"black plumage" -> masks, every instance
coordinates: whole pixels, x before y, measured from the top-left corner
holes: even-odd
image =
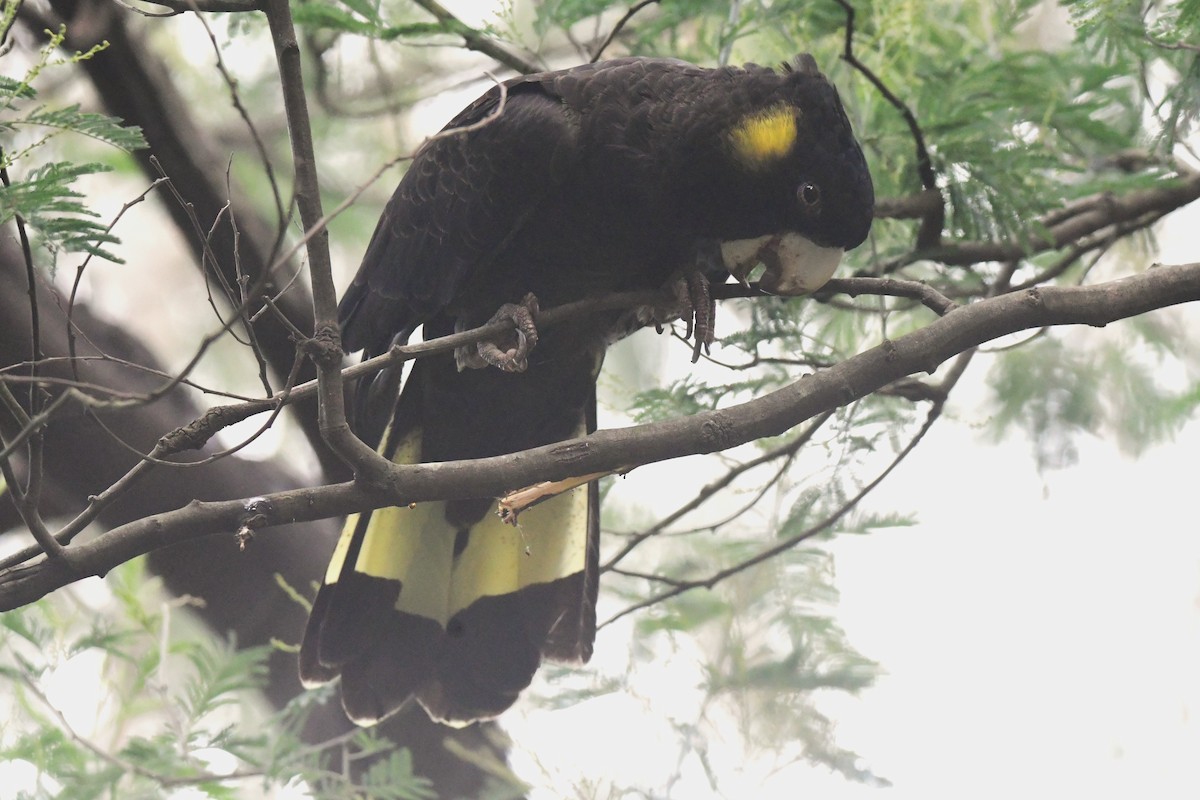
[[[513,79],[483,94],[419,151],[381,217],[356,277],[340,303],[344,347],[374,356],[423,325],[426,339],[485,323],[501,307],[533,294],[543,308],[616,291],[657,289],[693,272],[718,281],[765,263],[764,285],[786,293],[806,293],[827,280],[842,251],[864,242],[871,222],[873,197],[870,175],[835,90],[806,56],[781,72],[759,67],[705,69],[674,60],[628,58]],[[520,529],[504,545],[492,498],[476,498],[351,518],[311,617],[301,656],[302,677],[310,684],[341,675],[347,712],[361,722],[377,721],[415,694],[434,717],[457,723],[499,714],[526,688],[542,657],[586,662],[594,636],[599,513],[593,484],[526,512]],[[595,429],[595,380],[608,343],[649,318],[616,312],[569,321],[543,332],[523,363],[475,369],[476,353],[422,359],[414,365],[396,404],[393,382],[378,382],[366,415],[391,422],[382,451],[398,461],[436,461],[495,456],[582,435]]]

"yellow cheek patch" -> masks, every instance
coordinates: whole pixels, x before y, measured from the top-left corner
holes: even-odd
[[[784,158],[791,150],[798,136],[797,119],[798,109],[785,104],[780,104],[743,119],[729,134],[735,155],[750,167],[762,167]]]

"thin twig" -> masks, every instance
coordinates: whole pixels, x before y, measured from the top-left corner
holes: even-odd
[[[1121,195],[1106,192],[1093,196],[1087,208],[1077,207],[1068,218],[1047,225],[1044,219],[1054,219],[1061,209],[1052,212],[1030,225],[1028,236],[996,241],[962,241],[946,244],[919,253],[915,252],[884,266],[882,271],[889,272],[918,260],[933,260],[948,266],[969,266],[988,261],[1005,261],[1027,257],[1050,250],[1056,250],[1116,226],[1122,226],[1129,231],[1142,229],[1160,217],[1200,198],[1200,173],[1184,173],[1172,182],[1165,181],[1152,188],[1133,190]]]
[[[322,436],[333,452],[358,475],[371,479],[378,475],[387,462],[353,434],[346,419],[341,370],[343,357],[337,315],[337,290],[333,279],[327,229],[308,235],[306,247],[313,300],[314,333],[304,346],[316,367],[318,375],[319,425]],[[265,0],[264,4],[279,71],[295,176],[294,193],[302,225],[306,231],[316,231],[323,218],[315,152],[297,37],[288,0]]]
[[[862,295],[892,296],[917,300],[941,317],[959,307],[958,303],[948,298],[932,286],[924,282],[883,277],[852,277],[831,279],[811,295],[815,299],[826,302],[833,294],[845,294],[851,297]],[[711,287],[711,294],[714,299],[748,298],[776,296],[759,288],[757,283],[746,284],[728,283]]]
[[[938,192],[936,176],[922,130],[912,110],[869,68],[855,56],[853,49],[855,10],[848,0],[835,0],[846,11],[846,30],[842,58],[865,77],[904,118],[914,142],[916,153],[916,169],[923,189],[929,192]],[[918,250],[936,246],[940,240],[945,221],[944,201],[931,207],[924,217],[915,243]]]
[[[24,686],[51,714],[58,728],[73,741],[100,759],[125,773],[134,774],[159,782],[166,777],[141,765],[111,753],[75,731],[65,716],[49,699],[36,684],[33,678],[20,665],[21,661],[16,659],[18,673]]]
[[[69,362],[74,378],[79,379],[78,371],[76,367],[76,345],[77,329],[73,322],[73,316],[78,292],[85,270],[92,260],[94,253],[89,252],[77,268],[69,296],[66,313],[66,328]],[[146,199],[150,192],[166,180],[163,176],[155,180],[138,195],[124,204],[105,229],[105,233],[111,233],[119,220],[132,208]]]
[[[199,12],[211,12],[232,13],[249,12],[261,10],[263,4],[258,0],[144,0],[144,2],[170,9],[172,13],[166,14],[155,14],[147,12],[134,6],[122,3],[126,8],[148,16],[174,16],[188,11]]]
[[[622,549],[615,554],[601,567],[601,572],[611,570],[644,541],[663,532],[677,521],[698,508],[727,487],[743,474],[760,466],[795,454],[809,442],[820,428],[834,415],[835,411],[829,411],[815,418],[799,436],[729,470],[718,479],[705,485],[694,498],[644,531],[632,536]]]
[[[297,353],[293,366],[271,410],[271,415],[250,435],[237,444],[197,461],[188,462],[166,461],[167,457],[188,449],[198,449],[216,433],[214,429],[199,445],[193,446],[196,437],[190,431],[191,427],[208,419],[208,414],[190,425],[178,428],[160,438],[150,453],[144,453],[126,442],[97,417],[92,418],[116,443],[133,453],[139,459],[124,475],[99,494],[89,497],[87,507],[55,533],[51,534],[47,531],[48,540],[60,546],[67,545],[100,515],[102,511],[118,499],[155,466],[184,467],[199,467],[230,456],[252,443],[272,427],[288,401],[288,396],[303,363],[303,356]],[[0,559],[0,570],[35,558],[45,546],[39,538],[39,547],[27,547]],[[78,392],[70,391],[60,395],[53,404],[44,410],[42,417],[47,418],[58,402],[78,396]],[[24,429],[33,429],[41,424],[35,417]]]
[[[118,408],[145,404],[154,400],[151,395],[139,392],[125,392],[110,385],[43,374],[34,379],[26,375],[14,375],[9,372],[28,367],[29,361],[22,361],[0,368],[0,382],[11,384],[25,384],[36,382],[45,387],[60,386],[76,389],[86,396],[88,405],[94,408]],[[173,376],[166,371],[106,354],[86,356],[53,356],[42,359],[39,363],[44,367],[57,364],[101,362],[154,376],[166,380],[171,380]],[[259,398],[204,385],[190,379],[185,379],[178,382],[201,393],[243,402],[256,402]]]
[[[0,384],[0,399],[14,417],[21,429],[28,432],[27,480],[23,485],[18,479],[9,457],[0,458],[0,471],[17,512],[43,552],[53,561],[58,562],[68,569],[72,569],[69,557],[62,545],[55,539],[42,518],[38,507],[43,475],[41,436],[41,427],[32,425],[31,419],[5,385]],[[4,438],[0,435],[0,444],[5,444]],[[11,448],[5,445],[4,449],[7,454]]]
[[[30,376],[36,378],[38,370],[37,366],[42,356],[40,338],[40,317],[37,296],[37,284],[31,246],[24,218],[20,213],[14,213],[13,217],[17,227],[26,274],[30,313],[31,347]],[[36,413],[38,404],[37,385],[30,385],[29,409]],[[6,167],[0,166],[0,182],[6,189],[11,186],[10,178]],[[4,150],[0,147],[0,163],[2,163]]]
[[[597,631],[631,613],[660,603],[694,589],[703,588],[711,589],[719,583],[756,565],[764,562],[831,528],[852,510],[894,470],[915,448],[939,417],[942,408],[939,402],[931,408],[923,425],[906,446],[882,472],[839,508],[811,527],[762,550],[753,556],[725,569],[718,571],[703,579],[680,581],[673,581],[672,588],[626,607],[597,626]]]
[[[522,74],[531,74],[541,71],[538,64],[503,47],[494,40],[463,22],[436,0],[414,0],[415,4],[434,16],[445,31],[461,37],[466,47],[489,56],[501,63]]]
[[[79,399],[87,396],[73,389],[69,389],[61,393],[35,415],[23,418],[28,421],[23,424],[17,434],[5,443],[0,453],[0,461],[7,461],[26,440],[30,436],[41,430],[59,408],[65,405],[68,400]]]
[[[660,0],[641,0],[628,9],[625,13],[615,24],[606,37],[596,48],[589,58],[589,63],[596,63],[610,44],[630,20],[643,9],[651,5],[657,4]]]
[[[237,81],[229,72],[224,61],[222,50],[204,14],[196,13],[197,18],[203,26],[209,38],[216,60],[216,66],[227,88],[233,105],[241,117],[253,141],[269,185],[275,205],[279,227],[285,227],[287,216],[272,163],[266,146],[253,120],[241,100]],[[200,12],[202,0],[184,0],[193,11]]]

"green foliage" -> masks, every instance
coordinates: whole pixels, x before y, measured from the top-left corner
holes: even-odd
[[[656,388],[640,393],[634,400],[634,418],[639,424],[673,418],[683,415],[691,415],[714,409],[731,401],[744,400],[751,396],[761,393],[773,383],[769,377],[755,377],[748,380],[713,386],[690,377],[679,380],[665,387]]]
[[[67,593],[0,616],[0,678],[6,723],[0,734],[0,770],[13,771],[19,763],[37,766],[33,787],[15,787],[22,797],[163,797],[182,786],[206,798],[238,798],[250,787],[277,788],[303,782],[313,799],[364,796],[402,800],[423,800],[434,797],[429,781],[414,774],[410,753],[364,730],[317,747],[303,743],[299,735],[312,708],[331,697],[328,689],[300,695],[281,711],[251,725],[246,720],[256,714],[251,702],[264,684],[270,647],[239,649],[228,643],[210,641],[173,606],[153,592],[139,561],[119,567],[107,580],[113,599],[98,613]],[[330,766],[335,758],[370,759],[370,764],[358,778]],[[180,627],[189,631],[184,638],[171,632]]]
[[[802,548],[787,551],[740,574],[716,592],[694,592],[677,596],[646,611],[637,621],[637,658],[659,660],[675,652],[680,642],[697,639],[703,643],[704,667],[696,718],[673,719],[681,740],[703,755],[709,718],[734,719],[750,753],[776,752],[824,766],[856,781],[886,786],[887,782],[863,766],[859,756],[836,743],[834,724],[815,701],[820,692],[830,690],[854,693],[872,685],[879,667],[856,652],[830,613],[837,603],[832,557],[820,549]],[[673,565],[667,574],[677,577],[699,576],[712,571],[715,559],[740,558],[760,546],[761,540],[749,535],[740,539],[742,553],[725,541],[719,544],[688,539],[694,557]],[[731,732],[725,728],[716,735],[728,743]],[[728,714],[713,711],[720,705]],[[746,615],[746,609],[756,609],[756,614]]]
[[[331,3],[314,2],[300,4],[294,8],[294,19],[297,24],[309,28],[369,37],[385,41],[447,33],[445,26],[435,22],[417,22],[402,24],[390,24],[381,17],[378,9],[368,3],[354,2],[344,2],[340,5]]]
[[[345,34],[388,42],[392,41],[418,44],[445,41],[447,34],[463,37],[488,35],[503,39],[502,32],[493,26],[486,26],[478,30],[453,17],[430,19],[430,13],[408,3],[392,2],[372,2],[364,0],[337,0],[337,2],[304,2],[293,5],[293,17],[296,24],[310,30],[336,35]]]
[[[660,632],[690,633],[700,630],[701,626],[714,621],[727,621],[733,610],[728,602],[711,593],[689,593],[680,596],[663,605],[654,612],[639,618],[637,625],[640,639]]]
[[[765,743],[773,739],[802,742],[807,759],[862,782],[886,786],[888,782],[864,768],[858,755],[837,745],[833,722],[807,699],[820,689],[855,693],[872,685],[879,667],[855,652],[836,622],[827,616],[799,607],[790,616],[774,620],[768,636],[781,644],[766,646],[755,636],[734,636],[728,653],[729,667],[712,674],[714,692],[742,695],[751,710],[744,733]],[[816,552],[809,559],[809,578],[833,593],[829,557]]]
[[[109,146],[128,151],[144,147],[145,143],[140,131],[106,115],[82,112],[77,104],[56,109],[29,105],[38,96],[33,84],[43,71],[76,63],[90,58],[106,46],[100,45],[87,52],[59,58],[54,54],[66,37],[61,30],[52,35],[22,79],[0,78],[0,132],[8,136],[26,133],[31,137],[18,149],[0,149],[0,173],[4,177],[0,189],[0,226],[18,217],[38,234],[40,243],[55,259],[59,253],[84,253],[117,262],[121,261],[107,246],[117,244],[119,240],[109,232],[73,185],[81,177],[108,171],[109,167],[96,162],[37,161],[36,156],[54,137],[64,133],[78,134]]]
[[[924,133],[939,183],[950,203],[949,233],[968,238],[1027,238],[1037,230],[1029,224],[1038,214],[1061,204],[1065,199],[1096,191],[1093,182],[1109,177],[1098,167],[1110,153],[1147,144],[1141,128],[1144,94],[1135,76],[1140,66],[1126,56],[1100,63],[1087,45],[1040,49],[1035,39],[1038,24],[1028,21],[1029,4],[962,3],[941,6],[915,19],[905,12],[910,3],[873,5],[871,15],[860,14],[855,48],[869,67],[881,75],[914,113]],[[876,157],[873,172],[883,197],[915,190],[916,162],[907,128],[894,110],[869,95],[871,88],[858,82],[850,99],[867,115],[858,123]],[[912,32],[902,47],[896,39]]]
[[[372,796],[381,800],[424,800],[437,796],[431,790],[427,781],[416,778],[413,773],[411,755],[408,750],[396,749],[389,752],[386,756],[375,761],[367,770],[364,785],[372,788]]]
[[[887,784],[835,740],[834,725],[815,700],[823,690],[857,693],[873,683],[879,668],[856,650],[833,616],[838,600],[831,554],[803,541],[914,524],[912,515],[862,512],[842,514],[853,496],[882,469],[903,444],[901,432],[911,428],[912,407],[891,397],[847,406],[816,431],[799,430],[760,445],[759,452],[785,453],[789,447],[808,442],[792,456],[779,455],[767,469],[786,476],[773,484],[761,474],[729,489],[741,510],[703,514],[689,526],[677,524],[658,538],[655,550],[620,565],[633,572],[605,575],[605,590],[627,603],[644,603],[683,584],[709,588],[678,593],[641,610],[635,620],[634,661],[658,661],[694,640],[704,651],[703,710],[717,706],[741,721],[740,733],[752,753],[783,753],[836,771],[853,781]],[[676,720],[682,739],[702,749],[707,729],[703,720]],[[763,312],[786,336],[797,335],[776,307]],[[592,691],[610,691],[612,686],[596,685]],[[757,487],[766,483],[770,488],[765,497]],[[728,742],[728,730],[717,735]],[[700,385],[695,379],[679,386]],[[791,482],[796,473],[806,478]]]
[[[1142,320],[1130,328],[1141,337],[1142,347],[1105,340],[1090,346],[1072,346],[1058,338],[1041,337],[1025,346],[1004,351],[989,376],[994,421],[988,434],[998,438],[1013,429],[1023,430],[1033,443],[1040,468],[1057,468],[1075,463],[1079,454],[1073,440],[1077,434],[1112,435],[1125,452],[1135,455],[1154,443],[1167,440],[1189,420],[1200,405],[1200,395],[1194,386],[1174,386],[1162,376],[1175,371],[1185,362],[1188,370],[1196,368],[1196,354],[1183,351],[1153,353],[1154,343],[1164,344],[1163,330],[1152,321]],[[1162,369],[1173,362],[1176,369]]]
[[[1181,2],[1134,2],[1130,0],[1073,0],[1066,4],[1089,52],[1100,57],[1103,66],[1129,69],[1129,74],[1144,74],[1149,66],[1156,63],[1172,71],[1174,79],[1166,82],[1152,107],[1159,130],[1148,131],[1167,147],[1182,139],[1196,126],[1200,91],[1200,53],[1194,44],[1200,40],[1200,4],[1193,0]]]
[[[120,259],[103,247],[120,241],[94,220],[100,217],[83,202],[84,195],[70,187],[81,176],[106,171],[106,167],[97,163],[79,164],[52,162],[34,168],[22,181],[0,188],[0,221],[7,223],[19,214],[41,235],[43,244],[53,252],[84,252],[120,263]]]
[[[16,119],[0,120],[0,130],[11,133],[22,126],[39,126],[87,136],[105,144],[128,151],[145,147],[145,142],[138,128],[124,126],[117,119],[105,115],[82,112],[78,104],[56,110],[38,106]],[[16,110],[15,99],[31,99],[36,96],[28,85],[13,83],[9,85],[13,93],[7,97],[4,106],[6,110]],[[22,151],[11,156],[15,160],[45,143],[48,139],[42,138]]]
[[[1079,198],[1157,186],[1177,176],[1170,149],[1194,125],[1200,106],[1199,4],[1079,0],[1068,4],[1074,29],[1057,34],[1074,38],[1042,41],[1045,8],[1037,2],[920,3],[896,0],[884,3],[856,3],[854,53],[914,113],[948,209],[943,241],[1011,241],[1028,246],[1045,231],[1038,217]],[[1031,433],[1041,466],[1072,463],[1073,436],[1084,431],[1113,433],[1129,453],[1168,436],[1195,410],[1188,388],[1164,385],[1130,348],[1155,344],[1128,339],[1106,345],[1104,355],[1083,351],[1051,332],[1052,345],[1017,348],[1005,355],[991,381],[996,401],[996,436],[1017,425]],[[636,52],[669,52],[678,44],[663,29],[688,37],[709,62],[724,40],[733,40],[732,62],[751,54],[761,62],[808,50],[837,82],[866,149],[879,197],[906,196],[919,189],[916,148],[904,117],[865,78],[839,62],[847,17],[837,3],[740,3],[733,22],[726,4],[665,4],[649,19],[638,19],[625,44]],[[878,341],[882,332],[894,336],[927,323],[929,311],[909,302],[863,298],[853,304],[755,300],[741,330],[730,331],[728,304],[722,305],[720,362],[741,367],[721,382],[691,376],[639,395],[634,414],[639,421],[690,414],[756,395],[794,380],[798,373],[838,361]],[[998,269],[989,263],[960,268],[917,259],[912,224],[878,219],[869,246],[848,254],[847,261],[868,275],[890,263],[887,274],[929,282],[948,295],[965,302],[984,296]],[[546,16],[561,11],[571,20],[600,10],[595,3],[558,2],[540,6]],[[1066,255],[1053,249],[1018,264],[1022,276],[1037,274]],[[1052,280],[1068,285],[1082,279],[1078,268],[1054,271]],[[896,414],[869,397],[859,407]],[[1178,330],[1166,339],[1179,346]],[[695,57],[687,47],[677,55]]]

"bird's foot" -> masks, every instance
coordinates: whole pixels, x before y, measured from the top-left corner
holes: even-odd
[[[686,320],[685,340],[694,338],[692,363],[698,362],[702,349],[707,355],[714,341],[716,305],[710,290],[710,283],[704,271],[693,268],[665,286],[667,297],[664,302],[639,309],[639,321],[643,324],[653,324],[658,333],[663,333],[665,323],[678,319]]]
[[[715,339],[716,302],[710,290],[710,282],[704,273],[698,270],[692,270],[685,275],[687,295],[691,310],[687,318],[687,327],[684,338],[693,337],[693,347],[692,364],[700,359],[701,349],[707,356]]]
[[[484,368],[494,366],[506,372],[524,372],[528,365],[528,354],[538,342],[538,333],[534,320],[539,310],[537,298],[530,292],[518,304],[505,304],[493,315],[488,324],[504,321],[512,321],[513,328],[497,337],[474,344],[458,348],[455,352],[456,362],[459,370]]]

